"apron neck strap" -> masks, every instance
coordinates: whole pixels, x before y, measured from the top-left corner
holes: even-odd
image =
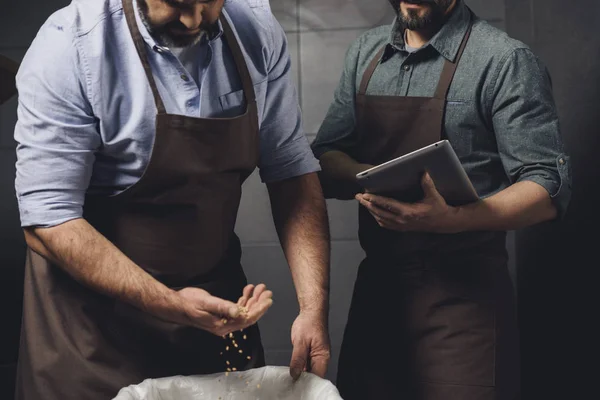
[[[472,29],[472,21],[471,21],[462,41],[456,58],[454,62],[446,60],[445,61],[442,73],[435,93],[434,98],[446,100],[447,95],[459,62],[463,54]],[[365,71],[358,92],[359,95],[365,95],[369,84],[374,72],[379,64],[388,45],[386,45],[381,49],[380,49]]]
[[[368,86],[374,72],[380,62],[387,47],[387,45],[380,49],[367,68],[364,74],[360,85],[358,95],[365,95]]]
[[[141,61],[155,100],[156,107],[159,114],[165,114],[166,110],[156,84],[148,57],[146,47],[146,43],[140,32],[137,24],[132,0],[122,0],[123,7],[128,26],[134,42],[138,54]],[[247,104],[255,103],[255,94],[251,77],[240,46],[227,19],[222,14],[220,20],[223,26],[224,34],[228,45],[232,53],[242,83]]]
[[[238,73],[240,75],[246,101],[247,104],[253,104],[256,100],[254,89],[253,82],[241,49],[239,42],[235,36],[230,24],[225,16],[221,12],[220,20],[223,27],[223,32],[235,62]]]
[[[145,41],[140,32],[136,20],[132,0],[122,0],[122,4],[129,29],[131,34],[138,54],[141,61],[151,88],[154,97],[157,110],[159,114],[165,114],[166,110],[157,88],[147,54]]]
[[[470,22],[467,30],[464,36],[454,62],[451,62],[446,59],[444,65],[437,88],[433,98],[444,100],[445,102],[451,85],[459,62],[460,62],[470,36],[472,29],[472,22]]]

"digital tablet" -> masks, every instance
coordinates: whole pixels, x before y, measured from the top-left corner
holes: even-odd
[[[435,184],[438,191],[449,205],[461,205],[477,201],[479,197],[455,152],[448,140],[442,140],[435,143],[364,171],[356,175],[359,184],[364,188],[365,192],[392,197],[402,201],[419,201],[423,196],[421,181],[424,173],[428,172]]]

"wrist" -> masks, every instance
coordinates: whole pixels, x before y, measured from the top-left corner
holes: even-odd
[[[300,306],[300,315],[302,315],[322,321],[323,323],[327,323],[328,319],[329,309],[327,303],[323,303],[319,304],[313,304],[305,306]]]
[[[161,317],[170,321],[186,325],[190,323],[193,319],[193,309],[189,306],[190,304],[179,291],[169,289],[164,293],[163,302],[159,305],[157,314]]]

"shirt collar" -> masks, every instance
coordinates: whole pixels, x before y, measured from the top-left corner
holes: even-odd
[[[431,46],[449,61],[454,62],[458,54],[459,49],[470,23],[471,17],[471,11],[462,0],[457,0],[455,7],[450,16],[440,30],[429,42],[425,47]],[[396,17],[392,25],[390,35],[390,45],[396,49],[405,51],[406,45],[404,38],[404,30],[398,17]]]
[[[166,49],[158,44],[157,44],[154,38],[150,34],[143,22],[139,14],[139,10],[137,0],[133,0],[133,4],[136,22],[141,35],[146,43],[153,49]],[[218,28],[215,32],[211,34],[209,41],[213,42],[220,38],[223,34],[223,28],[220,18],[217,24]]]

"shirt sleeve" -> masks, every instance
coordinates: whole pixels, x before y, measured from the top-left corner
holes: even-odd
[[[492,119],[497,141],[499,153],[506,172],[512,183],[523,181],[533,181],[544,187],[549,193],[562,218],[571,199],[571,169],[569,156],[565,153],[549,74],[543,64],[529,49],[519,48],[507,55],[505,62],[501,63],[496,80],[492,97]]]
[[[87,95],[83,70],[73,36],[69,31],[67,24],[51,18],[41,29],[27,52],[17,75],[18,98],[17,121],[14,138],[18,142],[15,185],[22,226],[51,227],[81,217],[85,193],[89,184],[94,158],[94,151],[100,146],[100,137]]]
[[[266,13],[271,26],[272,38],[272,52],[269,67],[266,97],[264,109],[261,121],[260,136],[261,136],[259,166],[262,181],[267,183],[279,181],[309,173],[320,171],[320,165],[310,149],[310,145],[303,129],[300,109],[296,89],[291,76],[291,61],[286,37],[281,25],[277,22],[269,9],[265,7],[260,12]]]
[[[357,137],[355,127],[355,104],[357,73],[357,66],[361,42],[360,36],[346,51],[345,64],[338,85],[334,94],[334,99],[329,108],[325,118],[314,141],[311,145],[313,152],[318,159],[326,152],[335,150],[341,151],[353,157],[353,150]]]

